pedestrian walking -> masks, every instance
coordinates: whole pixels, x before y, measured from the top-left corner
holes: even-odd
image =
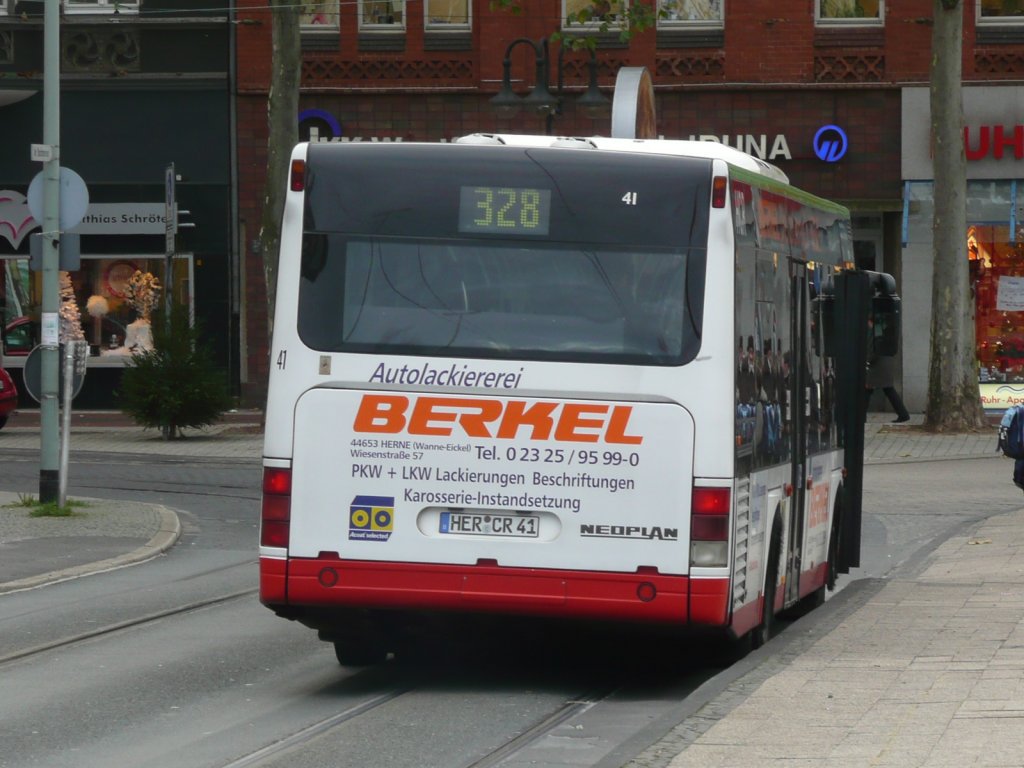
[[[873,349],[874,333],[874,326],[873,319],[869,317],[869,342],[868,367],[866,379],[865,404],[865,409],[867,409],[871,396],[876,389],[881,389],[896,413],[895,423],[903,423],[908,421],[910,417],[901,397],[894,384],[896,369],[896,361],[894,356],[875,354]]]

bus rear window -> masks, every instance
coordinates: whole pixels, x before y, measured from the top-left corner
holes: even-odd
[[[699,333],[687,304],[687,261],[696,257],[684,251],[616,247],[601,249],[588,244],[501,242],[472,239],[416,241],[404,238],[378,238],[309,232],[304,236],[298,314],[298,332],[305,345],[319,351],[671,365],[689,362],[699,348]]]

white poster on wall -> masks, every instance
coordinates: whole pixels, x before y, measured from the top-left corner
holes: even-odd
[[[998,281],[997,298],[997,310],[1002,311],[1024,311],[1024,277],[1010,276],[1000,276]]]

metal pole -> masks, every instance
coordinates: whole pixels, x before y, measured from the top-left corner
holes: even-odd
[[[60,139],[59,22],[60,0],[45,0],[44,15],[44,78],[43,139],[52,149],[51,159],[44,163],[43,193],[42,282],[40,415],[41,437],[39,497],[42,503],[56,502],[59,494],[58,421],[59,307],[58,267],[60,192]]]
[[[73,394],[75,367],[75,343],[68,339],[64,345],[63,376],[63,388],[60,451],[60,461],[58,507],[64,507],[66,503],[70,440],[71,405]]]

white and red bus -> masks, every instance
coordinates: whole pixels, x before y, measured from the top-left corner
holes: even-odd
[[[858,563],[864,332],[842,338],[843,328],[866,328],[865,294],[842,286],[853,260],[847,209],[793,189],[779,169],[726,146],[696,142],[473,135],[449,144],[301,144],[294,149],[283,223],[266,422],[260,560],[260,600],[279,615],[317,629],[343,663],[372,663],[399,646],[403,626],[425,616],[508,615],[639,623],[767,640],[777,613],[821,600],[836,572]]]

